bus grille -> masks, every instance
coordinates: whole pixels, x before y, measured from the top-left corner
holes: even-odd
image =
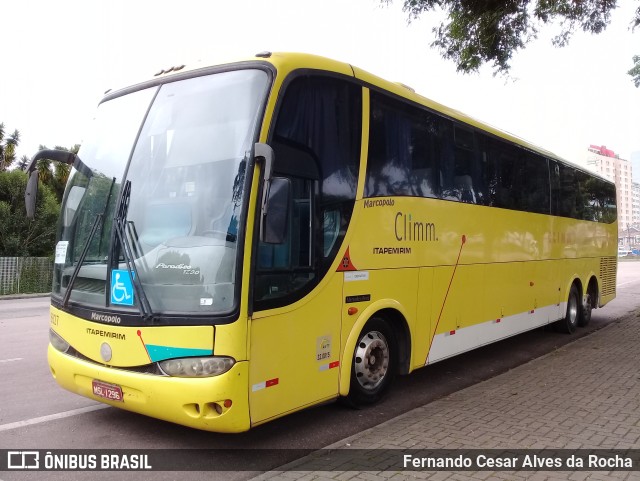
[[[601,296],[616,295],[616,284],[617,262],[617,257],[603,257],[600,261]]]

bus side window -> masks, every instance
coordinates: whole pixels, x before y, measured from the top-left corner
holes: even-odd
[[[371,97],[369,148],[369,156],[365,186],[365,197],[401,196],[439,197],[442,174],[440,165],[443,151],[442,132],[443,119],[423,109],[411,106],[372,92]]]
[[[615,208],[612,213],[610,208],[615,206],[615,195],[610,190],[610,186],[605,182],[600,179],[590,176],[583,172],[579,172],[580,190],[582,194],[582,199],[584,203],[584,219],[599,222],[612,222],[615,218]]]
[[[547,159],[541,156],[519,149],[521,152],[520,159],[520,173],[519,178],[521,182],[522,210],[530,212],[546,214],[550,214],[550,192],[549,175]]]
[[[398,196],[411,196],[437,198],[480,205],[486,203],[484,148],[484,138],[478,135],[473,128],[460,124],[426,109],[392,99],[372,91],[371,104],[369,146],[369,156],[365,186],[365,197]]]
[[[513,196],[513,166],[514,160],[506,148],[507,146],[488,138],[486,141],[486,172],[487,184],[489,188],[489,200],[487,204],[494,207],[513,209],[515,208],[516,202]]]
[[[558,215],[571,218],[578,218],[578,213],[576,207],[576,190],[577,186],[576,177],[576,171],[573,167],[562,165],[560,165],[559,186],[559,204]]]
[[[550,186],[551,202],[551,215],[560,215],[561,194],[560,187],[560,167],[558,163],[554,160],[548,159],[549,167]]]
[[[456,200],[466,203],[482,203],[482,198],[483,194],[481,168],[482,170],[482,161],[478,144],[479,140],[472,129],[457,125],[454,128],[454,163],[453,192]]]

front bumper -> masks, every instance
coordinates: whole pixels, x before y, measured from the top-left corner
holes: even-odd
[[[84,361],[60,352],[49,344],[48,359],[51,372],[58,384],[70,391],[91,399],[119,408],[198,429],[217,432],[241,432],[250,429],[250,421],[248,401],[248,362],[238,362],[227,372],[219,376],[200,378],[184,378],[143,374]],[[94,396],[92,386],[93,380],[121,386],[123,394],[123,401],[113,401]]]

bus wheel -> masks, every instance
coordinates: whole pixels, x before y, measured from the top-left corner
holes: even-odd
[[[577,287],[573,284],[569,293],[565,318],[557,322],[558,329],[562,332],[569,333],[573,333],[576,329],[580,315],[581,308],[580,304],[581,304]]]
[[[349,403],[356,407],[376,403],[389,387],[395,375],[396,365],[396,339],[393,331],[385,320],[378,318],[372,318],[365,326],[361,334],[355,349],[352,365],[351,380],[348,398]]]
[[[581,307],[581,313],[578,319],[578,325],[582,327],[587,326],[591,320],[592,310],[592,295],[588,292],[586,296],[585,304]]]

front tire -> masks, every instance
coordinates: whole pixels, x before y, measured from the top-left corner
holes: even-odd
[[[356,407],[372,404],[380,400],[392,383],[395,376],[397,363],[397,344],[395,334],[389,324],[383,318],[372,318],[365,326],[361,333],[355,348],[352,363],[350,389],[347,399],[350,404]]]

